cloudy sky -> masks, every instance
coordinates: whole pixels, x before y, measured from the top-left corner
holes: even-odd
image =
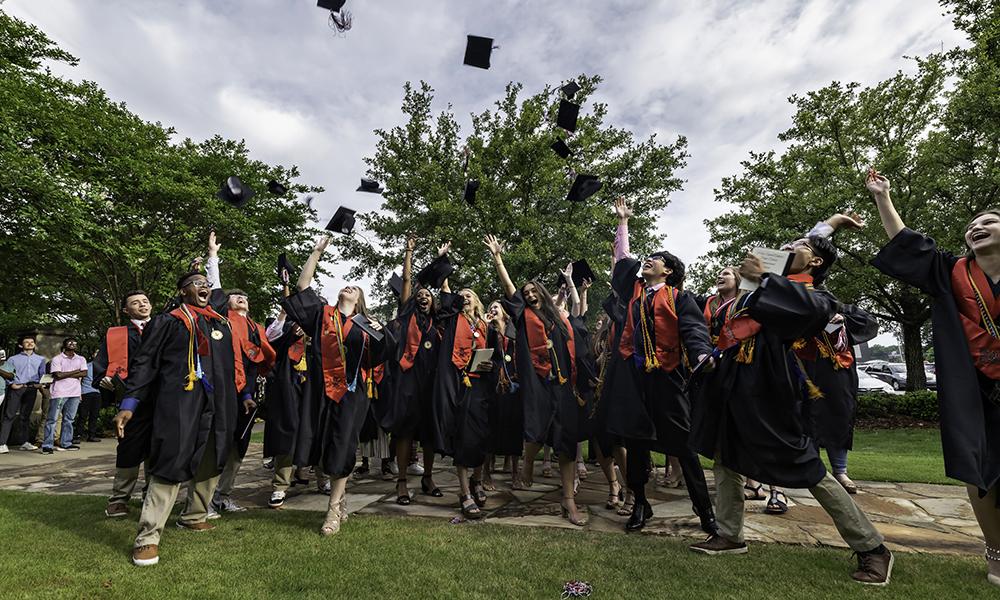
[[[145,119],[174,126],[180,135],[198,140],[217,134],[246,140],[254,155],[268,162],[299,165],[305,182],[322,185],[328,191],[316,200],[322,221],[341,203],[364,211],[376,209],[371,196],[353,193],[364,167],[362,158],[375,152],[374,130],[403,123],[400,107],[403,82],[425,80],[435,88],[438,111],[451,104],[468,131],[468,114],[492,105],[510,80],[520,81],[532,92],[582,73],[601,75],[605,80],[594,99],[609,104],[609,120],[642,138],[654,133],[669,141],[680,133],[688,138],[691,157],[681,175],[687,182],[659,219],[670,249],[687,262],[699,257],[710,245],[702,221],[726,210],[712,198],[721,177],[736,173],[747,152],[777,147],[776,135],[788,127],[792,112],[786,97],[841,80],[870,84],[913,66],[906,58],[963,42],[935,0],[838,1],[580,0],[574,2],[478,0],[347,0],[355,26],[343,36],[336,36],[313,0],[7,0],[4,9],[39,26],[82,62],[70,75],[95,81]],[[461,66],[466,34],[490,36],[500,45],[489,71]]]

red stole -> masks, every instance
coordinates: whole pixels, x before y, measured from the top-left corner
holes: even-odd
[[[1000,304],[994,297],[989,280],[975,260],[963,257],[958,260],[952,270],[951,279],[953,294],[959,313],[960,319],[968,344],[970,354],[977,369],[990,378],[995,380],[1000,379],[1000,339],[996,338],[997,330],[994,322],[1000,312]]]
[[[236,391],[242,391],[246,384],[246,375],[244,367],[243,358],[245,356],[258,366],[258,373],[262,375],[267,373],[273,365],[276,356],[275,352],[261,330],[260,326],[251,319],[231,309],[228,313],[232,332],[232,342],[234,353]],[[250,338],[250,330],[256,332],[261,341],[260,345],[255,344]]]
[[[346,368],[346,339],[353,326],[353,322],[349,319],[343,320],[342,316],[336,306],[324,305],[323,312],[322,334],[320,339],[325,393],[328,398],[339,403],[348,388]]]
[[[422,332],[418,324],[418,316],[415,310],[411,315],[408,323],[403,355],[400,360],[400,366],[403,371],[407,371],[413,366],[416,356],[419,351],[420,341],[424,332]],[[430,323],[428,330],[429,332],[433,327],[433,322],[428,314],[428,320]]]
[[[467,317],[462,313],[456,318],[455,335],[452,356],[452,363],[459,371],[466,369],[472,357],[473,349],[481,349],[486,347],[486,324],[480,320],[473,329]],[[471,373],[468,375],[478,377],[478,374]],[[477,337],[474,332],[479,334]]]
[[[106,335],[106,344],[108,355],[108,364],[106,374],[107,377],[113,377],[117,376],[124,381],[128,376],[128,326],[116,326],[108,329]]]
[[[544,323],[533,308],[528,307],[523,313],[524,317],[526,338],[533,367],[537,375],[543,378],[549,378],[553,367],[553,358],[555,361],[556,375],[560,384],[566,383],[563,367],[558,364],[558,355],[549,336]],[[576,359],[574,335],[573,330],[568,321],[565,317],[560,316],[567,331],[567,348],[570,358],[571,367],[570,380],[571,384],[575,386],[576,376]]]
[[[305,351],[305,343],[304,336],[297,339],[288,349],[287,354],[292,364],[297,364],[300,362]]]
[[[652,302],[655,343],[654,353],[660,368],[668,373],[680,365],[680,350],[678,324],[675,302],[679,292],[671,286],[664,285],[653,294]],[[635,302],[645,302],[645,288],[641,280],[637,280],[634,285],[633,295],[630,301],[623,331],[619,346],[621,357],[627,360],[634,355],[634,339],[635,323],[633,318]],[[646,327],[641,322],[639,327]]]

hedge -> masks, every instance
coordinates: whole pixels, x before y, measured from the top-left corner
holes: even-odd
[[[858,401],[857,414],[858,418],[885,418],[895,416],[907,416],[918,420],[935,422],[939,421],[938,403],[935,391],[925,390],[907,392],[900,394],[892,394],[885,392],[877,392],[858,395]]]

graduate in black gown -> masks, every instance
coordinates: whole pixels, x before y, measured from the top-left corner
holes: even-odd
[[[423,448],[424,473],[421,479],[421,489],[424,494],[440,498],[443,494],[432,481],[435,456],[432,398],[441,342],[441,335],[432,292],[428,288],[414,282],[412,260],[416,239],[411,236],[407,241],[397,317],[386,325],[391,333],[386,351],[386,396],[380,404],[380,426],[391,435],[394,443],[398,470],[397,489],[397,504],[408,505],[411,501],[407,481],[407,470],[410,464],[412,443],[416,438]],[[443,256],[449,248],[446,244],[439,249],[439,256]]]
[[[813,291],[813,279],[822,281],[836,258],[836,249],[826,237],[814,236],[797,240],[787,247],[794,254],[786,276],[765,273],[760,259],[750,254],[741,264],[740,277],[759,285],[756,290],[739,298],[721,331],[716,348],[705,366],[716,370],[706,374],[693,408],[691,442],[703,456],[715,459],[716,506],[718,533],[689,548],[710,555],[748,552],[743,533],[744,477],[779,486],[807,488],[830,516],[842,537],[858,558],[858,567],[851,577],[862,584],[887,585],[891,574],[893,555],[883,544],[881,535],[840,484],[826,470],[814,441],[807,435],[801,409],[806,397],[819,397],[822,393],[808,377],[792,346],[797,340],[817,335],[840,310],[840,305],[825,295]]]
[[[147,294],[140,290],[132,290],[123,297],[122,310],[129,320],[127,324],[109,328],[105,334],[93,363],[93,380],[97,381],[103,396],[108,397],[107,405],[117,405],[122,398],[118,396],[129,376],[130,368],[138,354],[143,332],[150,319],[152,307]],[[153,403],[142,403],[129,421],[117,444],[114,482],[105,511],[106,516],[113,518],[128,516],[128,503],[139,477],[139,468],[148,456],[152,425]]]
[[[932,297],[932,321],[942,444],[947,475],[966,484],[970,501],[985,539],[988,581],[1000,586],[1000,497],[997,492],[1000,475],[1000,331],[995,324],[1000,317],[1000,210],[992,209],[976,214],[968,223],[965,234],[966,252],[961,258],[938,248],[933,239],[906,227],[892,205],[889,180],[875,172],[870,172],[867,182],[890,240],[871,263],[886,274],[916,287]]]
[[[212,285],[202,273],[190,272],[177,281],[180,297],[177,307],[155,316],[144,330],[142,344],[130,369],[121,409],[114,419],[119,437],[124,437],[128,423],[146,402],[153,405],[149,460],[150,481],[139,522],[139,530],[133,547],[133,563],[140,566],[158,563],[160,537],[182,483],[191,480],[193,490],[186,508],[177,521],[178,526],[193,530],[213,529],[206,521],[210,502],[231,446],[236,425],[237,410],[232,339],[228,321],[209,306]]]
[[[510,316],[504,311],[501,301],[493,301],[487,309],[486,319],[489,323],[487,346],[494,348],[493,369],[491,380],[490,417],[490,430],[491,434],[489,449],[491,456],[502,456],[510,463],[511,485],[512,489],[524,489],[520,476],[520,458],[523,452],[524,442],[524,409],[520,393],[520,386],[516,360],[516,330]]]
[[[534,461],[543,444],[549,444],[558,454],[562,489],[562,515],[576,526],[586,525],[586,520],[576,506],[573,494],[575,475],[574,466],[578,443],[585,438],[585,411],[575,391],[576,376],[575,351],[572,328],[567,317],[558,312],[550,295],[538,280],[529,281],[518,290],[510,279],[502,259],[502,246],[494,236],[487,236],[484,242],[491,252],[505,298],[501,302],[516,326],[516,349],[515,356],[520,377],[520,390],[524,408],[524,427],[525,445],[522,481],[531,482]]]
[[[349,285],[339,290],[336,305],[329,305],[310,287],[316,267],[330,240],[324,235],[318,239],[310,256],[304,265],[297,284],[298,291],[282,301],[282,306],[290,319],[300,325],[311,339],[308,356],[309,395],[304,398],[295,465],[314,465],[330,478],[331,492],[327,514],[320,531],[322,535],[332,535],[338,532],[346,514],[346,483],[355,465],[359,435],[380,378],[384,342],[371,336],[351,319],[356,315],[367,315],[363,292],[358,286]]]
[[[653,513],[644,491],[651,468],[650,452],[654,450],[676,457],[681,465],[694,512],[700,519],[702,529],[708,533],[715,532],[715,517],[704,474],[696,454],[688,446],[691,404],[686,391],[688,364],[696,364],[711,352],[708,330],[694,298],[680,289],[684,276],[684,264],[666,251],[653,254],[641,262],[628,254],[628,223],[632,210],[619,197],[615,209],[619,219],[614,248],[616,262],[612,273],[612,286],[620,298],[628,300],[618,352],[627,362],[611,383],[609,400],[614,407],[609,415],[608,430],[625,438],[627,450],[627,483],[635,498],[635,507],[625,527],[627,531],[640,531]]]

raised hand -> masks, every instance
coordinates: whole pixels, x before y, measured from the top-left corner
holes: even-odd
[[[407,234],[406,245],[406,250],[411,252],[415,249],[416,243],[416,237],[413,233]]]
[[[627,219],[633,216],[633,210],[623,197],[619,197],[615,199],[615,207],[614,205],[615,213],[619,219]]]
[[[592,280],[588,278],[584,278],[581,283],[578,287],[579,292],[584,292],[588,290],[593,284]]]
[[[862,229],[865,224],[863,218],[856,212],[853,211],[847,214],[839,213],[833,216],[826,222],[836,229],[846,228],[849,229]]]
[[[221,244],[217,243],[216,238],[216,233],[213,229],[209,234],[208,241],[208,252],[209,256],[217,256],[218,252],[221,248]]]
[[[890,182],[886,177],[878,173],[874,168],[870,168],[867,175],[866,182],[866,187],[876,198],[888,196],[890,188]]]
[[[760,258],[751,253],[744,258],[741,264],[739,271],[741,278],[755,282],[759,282],[764,272],[764,268]]]
[[[501,255],[503,251],[503,247],[499,240],[495,236],[491,235],[487,235],[484,239],[484,243],[490,251],[492,255],[497,256]]]
[[[313,249],[313,252],[324,252],[328,246],[331,240],[330,236],[326,234],[322,234],[316,238]]]
[[[573,265],[571,261],[562,272],[563,277],[564,281],[567,285],[572,283]]]
[[[438,257],[443,256],[449,253],[451,246],[451,241],[448,241],[439,247],[438,252]]]

